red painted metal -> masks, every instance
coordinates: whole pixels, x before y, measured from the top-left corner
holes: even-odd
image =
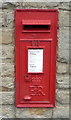
[[[15,54],[16,64],[15,68],[16,82],[16,107],[55,107],[55,98],[56,80],[56,55],[57,37],[57,30],[58,14],[58,10],[56,9],[34,9],[16,9],[15,12]],[[33,49],[35,50],[42,49],[43,51],[43,68],[42,72],[28,72],[28,51],[29,49]]]

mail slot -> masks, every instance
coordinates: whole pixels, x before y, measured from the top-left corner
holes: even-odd
[[[48,21],[44,20],[33,20],[35,21],[31,20],[30,21],[26,20],[26,22],[24,19],[22,22],[23,30],[23,32],[50,32],[50,28],[51,22],[47,20]]]
[[[58,13],[57,9],[16,9],[15,12],[15,68],[16,86],[16,107],[55,107],[55,98],[56,80],[56,56],[57,38],[57,31]]]

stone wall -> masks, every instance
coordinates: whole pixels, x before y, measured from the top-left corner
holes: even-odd
[[[69,2],[57,2],[52,3],[45,2],[41,3],[29,2],[28,3],[24,2],[5,2],[1,4],[0,5],[0,38],[2,41],[2,43],[0,39],[0,53],[2,48],[2,55],[1,60],[2,58],[2,64],[0,64],[2,68],[2,70],[0,70],[1,73],[2,85],[0,83],[0,114],[2,109],[2,113],[0,116],[2,118],[69,118],[69,79],[69,30],[71,26],[70,27],[69,21],[69,17],[70,11]],[[15,76],[14,72],[15,62],[14,56],[15,52],[14,50],[15,46],[14,41],[14,9],[16,8],[33,8],[38,9],[36,8],[47,9],[58,9],[59,13],[59,18],[58,22],[59,26],[58,31],[58,41],[57,60],[57,76],[56,93],[56,107],[54,108],[16,108],[15,105]],[[1,98],[1,94],[2,96],[2,101]]]

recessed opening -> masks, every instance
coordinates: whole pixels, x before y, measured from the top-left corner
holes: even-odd
[[[23,25],[23,30],[26,31],[46,31],[50,30],[50,25]]]
[[[28,51],[28,73],[43,73],[43,52],[44,52],[43,48],[29,48]]]
[[[26,75],[26,79],[27,78],[30,76]]]

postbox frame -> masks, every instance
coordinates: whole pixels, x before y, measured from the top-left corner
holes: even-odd
[[[19,67],[21,66],[18,65],[20,61],[19,62],[19,58],[18,60],[19,56],[20,52],[19,52],[17,39],[16,32],[16,28],[15,30],[15,46],[16,44],[15,49],[15,62],[16,60],[15,65],[15,71],[16,85],[16,107],[55,107],[55,97],[56,83],[56,66],[55,68],[56,64],[56,51],[57,47],[54,48],[53,44],[51,44],[51,55],[53,54],[53,56],[51,56],[51,62],[50,71],[50,75],[51,73],[50,78],[50,95],[49,93],[50,97],[50,103],[46,104],[41,104],[43,103],[39,104],[35,104],[37,105],[32,104],[28,104],[27,106],[27,103],[25,104],[20,103],[20,92],[19,94],[20,90],[20,83],[19,85],[20,81],[20,74],[18,74],[19,72]],[[58,11],[57,9],[15,9],[15,16],[16,18],[16,13],[19,11],[41,11],[48,12],[46,11],[52,12],[56,12],[58,16]],[[57,27],[55,32],[56,34],[56,41],[57,39]],[[55,23],[56,22],[58,21],[58,17],[55,19]],[[57,40],[55,43],[55,46],[57,46]],[[16,21],[15,23],[15,27],[17,27]],[[47,40],[51,42],[52,40],[51,39]],[[52,78],[53,75],[55,79]],[[42,40],[44,39],[41,39],[38,41]],[[44,42],[46,40],[45,38]],[[53,72],[54,70],[54,74]],[[58,25],[57,26],[58,28]],[[41,47],[42,49],[42,46]]]

